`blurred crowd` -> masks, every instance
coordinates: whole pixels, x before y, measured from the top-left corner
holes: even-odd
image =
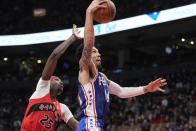
[[[102,71],[108,74],[116,73],[121,72],[129,72],[132,74],[133,71],[137,73],[138,71],[142,72],[142,70],[151,69],[149,70],[158,69],[161,71],[159,72],[164,72],[163,69],[167,71],[179,69],[184,68],[181,70],[189,70],[195,67],[196,67],[196,63],[192,60],[196,59],[195,50],[185,49],[179,49],[171,54],[172,55],[166,55],[162,56],[158,55],[152,55],[135,50],[130,48],[131,55],[127,57],[129,57],[129,61],[125,62],[122,68],[118,66],[118,59],[120,58],[113,58],[107,54],[104,53],[107,52],[107,49],[101,49],[100,52],[102,55],[102,63],[103,69]],[[33,57],[33,58],[27,56],[26,58],[19,57],[21,56],[15,56],[17,57],[12,57],[7,61],[6,62],[0,61],[1,72],[0,73],[0,82],[18,81],[33,80],[31,79],[36,80],[40,77],[45,64],[47,60],[47,56],[41,57],[42,63],[37,63],[37,58]],[[76,77],[78,74],[78,64],[76,61],[72,61],[66,60],[68,56],[67,56],[62,59],[60,59],[57,65],[57,67],[55,71],[55,75],[62,76],[65,80],[65,78]],[[178,66],[178,68],[174,67]],[[126,57],[128,56],[123,56]]]
[[[163,57],[157,56],[145,56],[145,54],[138,53],[132,51],[131,57],[129,62],[124,64],[124,68],[116,68],[118,65],[111,66],[112,63],[103,61],[104,72],[110,76],[118,76],[116,77],[111,77],[122,86],[138,86],[145,85],[149,82],[161,76],[167,79],[168,84],[165,88],[167,93],[150,93],[140,96],[127,99],[121,99],[115,96],[111,96],[110,110],[106,119],[104,127],[106,131],[191,131],[196,131],[196,63],[191,63],[195,58],[194,53],[185,55],[173,55]],[[75,1],[71,0],[60,0],[56,1],[48,0],[47,2],[43,0],[20,0],[14,1],[0,0],[0,14],[1,18],[0,23],[0,35],[20,34],[55,30],[69,28],[75,23],[80,26],[84,26],[85,10],[91,0],[82,1],[80,0]],[[20,126],[28,103],[28,99],[35,89],[35,86],[41,74],[46,58],[43,58],[41,64],[36,63],[35,60],[28,59],[26,60],[21,59],[9,60],[10,63],[3,65],[1,62],[0,83],[0,131],[16,131],[20,130]],[[196,2],[195,0],[174,0],[170,1],[160,0],[141,0],[135,1],[131,0],[127,1],[123,0],[119,1],[113,0],[117,8],[117,15],[115,19],[120,19],[161,10],[172,8],[189,4]],[[66,87],[63,95],[59,97],[59,101],[65,103],[70,109],[76,118],[79,120],[79,106],[76,99],[77,95],[76,80],[77,78],[78,64],[71,62],[60,60],[57,66],[56,75],[60,75]],[[38,17],[33,17],[33,9],[37,8],[46,8],[46,16]],[[57,131],[69,131],[70,129],[62,121]],[[153,74],[153,71],[159,71],[159,75]]]
[[[168,84],[165,88],[166,93],[159,93],[161,92],[153,93],[149,93],[142,96],[135,97],[128,99],[120,99],[116,97],[111,97],[111,102],[110,111],[108,115],[109,116],[106,122],[106,129],[114,131],[118,128],[117,127],[122,125],[131,127],[138,126],[137,131],[184,131],[192,131],[196,130],[196,73],[195,71],[193,72],[185,73],[180,73],[170,74],[162,77],[167,78]],[[138,82],[134,83],[132,80],[132,84],[125,81],[125,85],[139,85],[146,85],[142,82]],[[140,79],[144,81],[151,79],[151,80],[156,79],[153,77],[151,78]],[[161,123],[161,126],[156,126]]]
[[[51,0],[46,1],[42,0],[31,0],[27,1],[23,0],[12,1],[2,0],[0,3],[0,14],[1,18],[0,23],[3,26],[0,26],[0,35],[4,35],[19,34],[39,32],[70,28],[72,25],[74,23],[80,26],[84,26],[85,13],[86,9],[91,1],[92,0],[88,0],[84,1],[80,0],[75,1],[73,0],[58,0],[58,2]],[[123,0],[119,1],[120,0],[113,0],[116,6],[117,10],[116,20],[129,17],[162,10],[194,3],[196,0],[171,0],[173,1],[167,0],[168,1],[162,0],[147,0],[149,1],[141,0],[135,1],[131,0],[127,1]],[[33,10],[39,8],[46,8],[46,16],[38,17],[34,17]]]
[[[154,93],[150,93],[140,96],[127,99],[121,99],[115,96],[111,95],[110,100],[111,100],[109,113],[105,120],[105,126],[104,124],[105,131],[126,131],[129,129],[134,128],[134,131],[192,131],[196,130],[196,69],[188,72],[184,72],[172,73],[162,76],[162,77],[167,79],[168,85],[165,87],[166,93],[162,93],[158,92]],[[26,107],[28,103],[28,99],[32,93],[33,93],[34,89],[24,88],[18,88],[8,89],[2,88],[0,96],[0,130],[14,131],[18,131],[20,127]],[[79,106],[76,98],[77,94],[77,90],[76,86],[66,86],[65,91],[59,100],[69,106],[70,109],[76,118],[79,120]],[[139,78],[135,79],[125,80],[120,79],[116,82],[123,86],[136,86],[145,85],[152,80],[153,80],[160,76],[153,75],[153,76]],[[66,131],[71,130],[62,122],[59,127],[58,131]]]

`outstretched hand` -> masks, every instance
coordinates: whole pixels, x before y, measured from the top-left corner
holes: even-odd
[[[161,87],[167,85],[166,79],[159,78],[157,79],[156,80],[151,82],[146,86],[145,85],[144,90],[145,94],[147,92],[152,92],[159,91],[164,92],[166,91],[160,88]]]
[[[73,24],[72,33],[76,38],[77,39],[82,39],[80,33],[81,32],[77,27],[77,25]]]
[[[106,0],[93,0],[87,9],[87,11],[91,11],[89,12],[94,13],[97,9],[101,8],[105,8],[107,7],[101,4],[107,2]]]

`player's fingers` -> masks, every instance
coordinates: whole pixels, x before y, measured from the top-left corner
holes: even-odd
[[[161,86],[163,86],[167,85],[167,82],[163,82],[165,83],[161,83]]]
[[[160,84],[161,82],[161,78],[159,78],[157,79],[150,83],[155,84]]]
[[[161,87],[167,85],[167,82],[163,82],[165,83],[158,83],[157,87],[158,86]]]
[[[158,88],[158,90],[164,93],[166,91],[160,88]]]
[[[162,79],[161,82],[165,82],[166,80],[167,79]]]
[[[159,78],[154,81],[157,82],[158,82],[162,80],[162,78]]]
[[[99,2],[99,5],[103,5],[101,4],[108,2],[105,0],[103,0]]]
[[[106,6],[102,5],[98,5],[97,8],[106,8]]]
[[[107,0],[99,0],[99,4],[101,4],[107,2]]]

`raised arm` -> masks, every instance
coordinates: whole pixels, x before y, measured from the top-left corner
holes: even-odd
[[[54,49],[54,50],[49,57],[45,65],[44,69],[42,73],[42,79],[45,80],[49,80],[50,78],[53,74],[56,67],[56,64],[61,55],[63,54],[70,45],[78,39],[82,38],[79,36],[80,30],[77,29],[76,25],[73,25],[72,34],[69,38]]]
[[[81,58],[79,63],[80,65],[80,70],[87,70],[89,69],[89,65],[91,61],[91,52],[94,45],[94,38],[95,40],[94,35],[93,20],[92,12],[90,12],[87,8],[86,15],[85,23],[84,34],[84,46]]]
[[[99,8],[105,8],[105,6],[101,5],[102,3],[107,2],[104,0],[93,0],[92,2],[87,9],[86,12],[85,26],[84,31],[84,46],[81,58],[79,62],[79,66],[80,70],[79,75],[79,82],[83,85],[89,82],[90,80],[90,70],[92,74],[91,78],[92,77],[94,77],[96,73],[96,69],[94,64],[91,59],[92,49],[94,45],[95,38],[94,34],[93,19],[93,15],[95,11]]]
[[[89,65],[90,67],[92,63],[91,62],[91,55],[92,49],[94,45],[95,38],[94,34],[93,19],[93,13],[99,8],[104,8],[106,7],[102,5],[100,5],[106,1],[104,0],[93,0],[91,4],[89,6],[86,11],[86,15],[84,31],[84,46],[81,58],[79,63],[80,65],[80,70],[89,70]]]
[[[102,73],[102,74],[107,81],[109,85],[109,93],[117,96],[121,98],[128,98],[144,94],[150,92],[154,92],[159,91],[164,92],[166,91],[160,88],[160,87],[164,86],[168,83],[166,83],[166,79],[159,78],[145,86],[135,87],[122,87],[118,84],[110,80]]]

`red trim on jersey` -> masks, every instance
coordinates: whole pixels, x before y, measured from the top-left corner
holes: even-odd
[[[94,83],[98,76],[98,73],[97,73],[92,82]]]
[[[54,104],[57,111],[60,116],[60,119],[62,115],[61,110],[60,104],[57,100]]]
[[[89,131],[88,126],[88,118],[87,116],[86,123],[86,127],[87,131]]]
[[[92,90],[93,94],[93,107],[95,118],[95,125],[97,128],[96,122],[97,118],[95,108],[95,100],[94,87],[91,81]]]
[[[86,93],[85,89],[81,84],[82,90],[83,88],[84,93],[87,103],[86,107],[87,106],[88,106],[88,97]],[[85,108],[84,113],[85,111],[86,116],[87,115],[86,108]]]

